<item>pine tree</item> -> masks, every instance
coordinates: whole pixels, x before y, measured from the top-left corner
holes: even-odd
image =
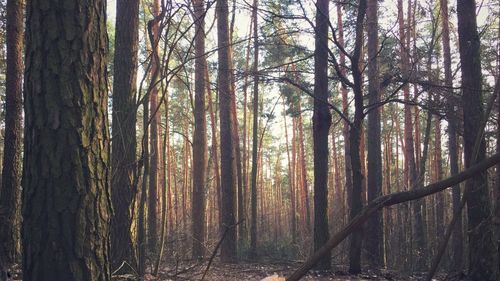
[[[99,0],[69,1],[29,1],[27,5],[26,44],[24,160],[23,188],[23,280],[47,281],[51,280],[100,281],[111,281],[109,259],[109,219],[111,214],[109,176],[109,139],[107,115],[107,77],[106,68],[107,40],[105,16],[106,1]]]

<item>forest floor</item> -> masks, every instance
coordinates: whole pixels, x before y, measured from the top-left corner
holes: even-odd
[[[296,262],[280,263],[273,262],[263,263],[254,263],[222,264],[218,262],[214,262],[210,267],[203,280],[208,281],[258,281],[270,276],[276,275],[281,277],[290,275],[300,264]],[[424,275],[412,276],[403,276],[399,273],[385,270],[377,272],[367,272],[357,275],[349,275],[347,272],[347,267],[339,266],[331,272],[325,273],[311,272],[300,280],[337,281],[378,281],[385,280],[402,281],[406,280],[411,281],[424,280]],[[192,280],[201,281],[207,266],[207,262],[203,263],[193,263],[175,267],[171,265],[161,270],[156,278],[150,275],[144,279],[148,281],[156,280],[160,281],[175,280]],[[442,278],[432,279],[435,280],[458,280],[451,278]],[[123,281],[126,279],[115,279],[115,280]]]
[[[273,262],[259,263],[241,262],[237,264],[223,264],[217,261],[213,262],[203,279],[202,279],[207,267],[207,261],[201,263],[189,262],[178,264],[168,264],[162,267],[156,277],[148,273],[143,279],[139,279],[131,274],[114,274],[112,280],[115,281],[169,281],[173,280],[188,281],[258,281],[271,276],[280,277],[289,276],[301,264],[297,262]],[[310,271],[308,275],[304,276],[301,280],[334,281],[380,281],[384,280],[401,281],[417,281],[424,280],[424,274],[413,276],[404,276],[397,272],[385,270],[376,272],[372,272],[368,271],[358,275],[348,275],[346,266],[336,266],[331,272],[325,273]],[[22,281],[21,269],[19,265],[15,265],[11,270],[13,276],[12,281]],[[461,279],[448,276],[438,276],[435,280],[455,281]],[[280,281],[285,279],[270,279],[273,281]]]

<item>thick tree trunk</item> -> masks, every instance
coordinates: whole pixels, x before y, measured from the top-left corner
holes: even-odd
[[[368,201],[371,201],[382,195],[382,162],[381,139],[380,108],[371,111],[368,115],[368,125],[367,129],[368,145],[368,157],[367,187]],[[368,88],[369,104],[377,104],[380,100],[380,94],[378,62],[378,54],[379,50],[378,41],[378,11],[377,0],[367,0],[367,23],[366,25],[368,37],[368,76],[369,84]],[[374,266],[379,267],[384,265],[383,240],[383,228],[382,213],[378,212],[369,220],[366,227],[368,235],[365,236],[367,255],[369,263]]]
[[[217,0],[216,6],[217,18],[219,69],[218,70],[219,103],[220,109],[220,127],[221,167],[221,214],[222,218],[221,233],[227,232],[221,246],[221,258],[222,262],[237,262],[236,228],[235,230],[236,216],[235,204],[236,202],[235,190],[237,185],[236,164],[234,157],[234,145],[232,136],[234,128],[231,115],[231,96],[233,93],[231,90],[231,64],[230,60],[228,20],[228,0]]]
[[[27,5],[25,103],[25,153],[23,183],[23,280],[32,281],[64,280],[107,281],[111,279],[109,260],[109,228],[111,209],[109,174],[109,137],[107,115],[107,82],[106,67],[107,41],[105,16],[106,2],[99,0],[48,2],[29,1]]]
[[[254,53],[253,72],[254,76],[253,95],[253,113],[252,156],[251,179],[251,213],[250,236],[250,250],[252,258],[256,256],[257,246],[257,186],[258,142],[258,127],[259,105],[259,83],[258,68],[259,50],[258,33],[258,20],[257,15],[258,1],[254,0],[252,14],[254,33]]]
[[[192,208],[192,223],[193,243],[192,254],[193,258],[200,258],[204,256],[205,218],[205,191],[207,163],[207,134],[205,110],[205,92],[206,88],[205,73],[206,66],[205,47],[205,5],[204,0],[193,0],[194,17],[195,25],[195,110],[195,126],[193,136],[193,185]]]
[[[328,137],[332,118],[328,104],[328,42],[329,0],[318,0],[316,4],[316,16],[315,51],[314,106],[313,120],[314,164],[314,250],[317,250],[323,246],[329,238],[328,217],[328,149]],[[331,268],[331,255],[325,255],[316,265],[318,269],[327,270]]]
[[[7,54],[6,62],[7,66],[5,92],[5,128],[2,178],[0,190],[0,260],[0,270],[5,266],[14,263],[17,257],[18,250],[17,246],[20,238],[20,187],[22,168],[21,164],[22,144],[22,86],[23,64],[22,60],[23,44],[23,1],[15,0],[7,0],[6,36]]]
[[[112,140],[112,171],[111,184],[114,213],[111,219],[111,262],[112,268],[117,268],[124,260],[132,265],[136,265],[131,233],[132,214],[131,213],[135,187],[136,171],[136,95],[138,36],[139,12],[139,0],[131,1],[117,1],[116,12],[115,50],[114,65],[113,103]]]
[[[482,88],[482,82],[480,52],[480,43],[475,14],[476,4],[474,0],[457,1],[458,26],[460,58],[462,75],[462,94],[464,129],[464,149],[465,167],[469,167],[486,158],[486,144],[478,125],[483,123]],[[499,261],[496,238],[494,232],[492,217],[492,209],[486,172],[481,172],[466,182],[467,195],[469,254],[469,277],[473,280],[491,281],[500,279],[499,266]]]
[[[500,16],[498,19],[498,27],[499,25],[498,32],[497,44],[498,49],[497,64],[497,79],[496,83],[497,95],[497,105],[499,109],[497,116],[497,134],[496,151],[500,153]],[[497,168],[496,181],[496,185],[494,189],[495,211],[495,217],[496,231],[498,246],[498,251],[500,256],[500,165],[497,165],[496,170]]]

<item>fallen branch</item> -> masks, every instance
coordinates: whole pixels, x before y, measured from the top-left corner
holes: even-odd
[[[235,224],[229,226],[225,228],[224,232],[221,237],[214,250],[213,251],[206,268],[200,280],[201,281],[203,281],[210,268],[211,265],[217,253],[217,252],[226,236],[229,230],[235,227],[244,221],[244,219],[241,220]]]
[[[124,260],[118,268],[112,272],[112,276],[117,275],[119,271],[125,267],[125,266],[129,268],[133,273],[135,276],[139,276],[138,272],[126,261]]]
[[[458,184],[491,167],[500,162],[500,152],[492,156],[456,175],[448,178],[444,180],[433,183],[422,188],[413,189],[409,191],[399,192],[378,197],[371,202],[344,228],[333,236],[318,250],[314,253],[295,271],[285,281],[297,281],[302,277],[324,256],[330,254],[331,250],[337,246],[341,242],[350,234],[368,220],[370,216],[382,208],[422,198],[429,195],[439,192]]]

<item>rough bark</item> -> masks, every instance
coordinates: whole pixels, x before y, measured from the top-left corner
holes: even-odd
[[[99,0],[81,1],[29,1],[27,6],[25,94],[25,126],[23,190],[23,280],[78,280],[107,281],[111,279],[109,260],[109,226],[111,210],[109,175],[109,139],[107,115],[107,78],[106,67],[107,41],[105,16],[106,2]]]
[[[328,105],[328,33],[329,0],[317,0],[316,5],[315,51],[314,56],[315,65],[314,76],[314,102],[313,121],[314,177],[314,250],[317,250],[323,246],[329,238],[328,217],[328,156],[328,137],[331,124],[331,114]],[[331,255],[325,255],[316,265],[318,269],[327,270],[331,268]]]
[[[497,79],[496,83],[497,99],[497,104],[499,109],[497,116],[497,134],[496,151],[499,152],[500,150],[500,17],[499,17],[497,45],[498,50],[497,63]],[[500,165],[497,165],[496,170],[497,168],[496,179],[497,181],[494,189],[495,209],[495,216],[496,232],[498,244],[498,251],[500,256]]]
[[[4,138],[2,178],[0,190],[0,260],[0,271],[5,266],[14,263],[17,257],[18,249],[17,245],[20,237],[20,186],[22,168],[21,164],[22,144],[22,86],[23,64],[22,60],[23,42],[23,1],[15,0],[8,0],[6,8],[6,42],[7,54],[6,63],[7,67],[6,71],[5,100],[5,134]]]
[[[371,111],[368,115],[368,125],[367,129],[368,145],[368,155],[367,188],[368,202],[369,202],[382,195],[382,165],[381,136],[380,109],[378,108]],[[367,47],[368,51],[368,88],[369,104],[377,104],[380,100],[380,92],[378,62],[378,53],[379,49],[378,38],[378,11],[377,0],[368,0],[367,3],[366,25],[368,37]],[[366,227],[368,235],[365,236],[367,255],[369,263],[374,266],[379,267],[384,266],[383,241],[383,228],[382,213],[378,212],[368,221]]]
[[[236,217],[236,200],[235,192],[237,184],[236,165],[233,150],[234,145],[232,135],[232,131],[236,129],[233,125],[231,118],[231,95],[234,94],[231,90],[231,64],[230,60],[228,20],[228,0],[217,0],[216,4],[217,22],[218,52],[219,67],[218,68],[218,75],[220,126],[221,168],[221,223],[221,234],[227,231],[226,236],[221,245],[221,261],[226,263],[237,262],[236,227],[235,229]]]
[[[194,17],[195,25],[195,105],[194,113],[195,117],[195,126],[193,136],[193,184],[192,207],[192,220],[193,242],[192,254],[193,258],[200,258],[204,256],[205,218],[205,191],[207,163],[207,131],[205,109],[205,92],[206,88],[205,73],[206,66],[205,47],[205,5],[204,0],[193,0]]]
[[[484,137],[476,124],[481,124],[483,117],[480,53],[480,42],[475,15],[476,4],[474,0],[457,1],[459,45],[462,79],[462,94],[464,129],[464,151],[465,167],[469,167],[486,158],[486,145]],[[497,243],[494,231],[492,217],[492,209],[486,172],[480,172],[466,182],[467,195],[469,254],[469,279],[491,281],[500,279]],[[477,146],[477,154],[472,155]]]
[[[131,231],[132,216],[131,212],[134,193],[134,182],[136,178],[136,91],[137,69],[138,35],[139,13],[139,0],[133,0],[128,1],[116,1],[116,18],[113,97],[112,102],[113,109],[112,122],[112,174],[111,178],[112,200],[114,213],[111,219],[111,262],[112,268],[116,268],[124,261],[135,266],[135,256],[133,250]]]

